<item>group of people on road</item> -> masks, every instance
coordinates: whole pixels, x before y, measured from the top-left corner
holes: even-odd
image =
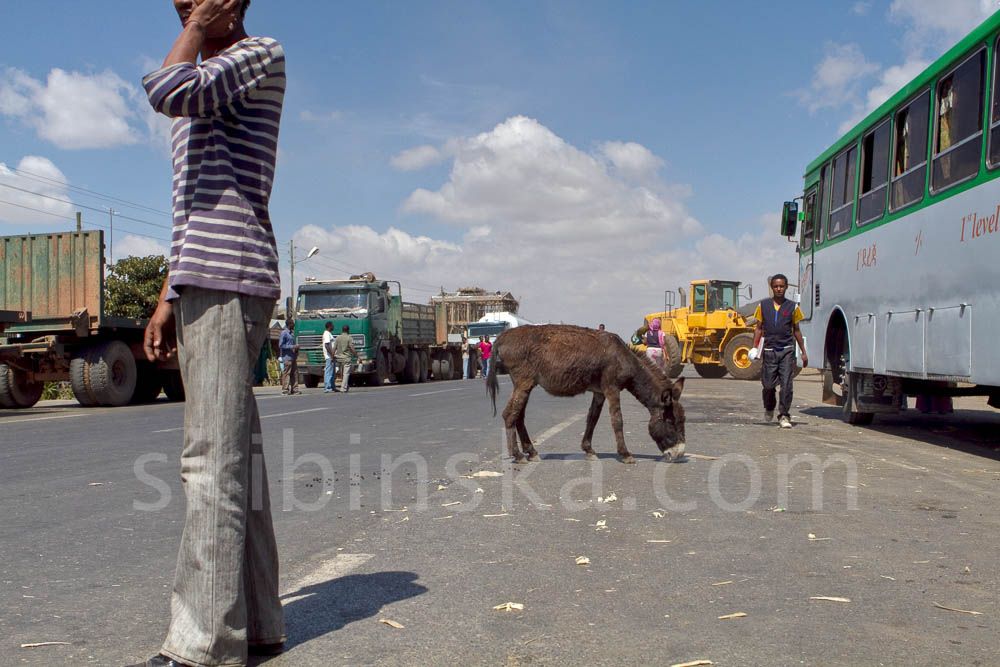
[[[473,379],[477,377],[477,369],[481,369],[481,378],[487,378],[491,362],[493,345],[487,336],[479,336],[478,342],[471,342],[464,336],[462,340],[463,379]]]
[[[322,348],[324,356],[324,393],[347,393],[349,389],[349,382],[353,361],[359,356],[352,339],[348,325],[344,325],[340,334],[333,336],[334,322],[327,321],[322,337]],[[300,346],[295,342],[294,332],[295,324],[293,319],[288,319],[279,339],[279,355],[281,362],[281,377],[282,395],[297,395],[301,393],[297,385],[298,378],[297,360]],[[336,388],[335,381],[338,370],[341,377],[340,389]]]

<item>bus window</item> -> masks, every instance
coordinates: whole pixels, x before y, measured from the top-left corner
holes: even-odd
[[[890,209],[896,210],[917,202],[923,198],[926,165],[929,104],[929,91],[925,91],[909,104],[898,111],[895,117],[893,173],[890,197]]]
[[[890,138],[890,124],[887,118],[883,123],[863,138],[862,143],[860,197],[859,200],[858,224],[862,225],[882,217],[885,209],[888,177]]]
[[[850,230],[853,222],[853,212],[855,177],[856,147],[852,147],[835,158],[833,164],[833,187],[831,199],[831,209],[827,233],[829,239],[845,233]]]
[[[983,84],[986,50],[982,49],[940,80],[936,90],[936,128],[932,174],[932,190],[939,190],[976,176],[979,170],[982,130]]]
[[[822,168],[821,173],[819,196],[819,200],[820,212],[814,226],[815,231],[814,242],[821,244],[823,240],[822,231],[827,220],[829,209],[831,182],[832,164],[827,164]]]
[[[1000,84],[1000,77],[998,77],[1000,70],[997,66],[999,59],[996,49],[1000,47],[1000,38],[998,38],[994,51],[994,65],[993,98],[992,106],[990,116],[990,130],[988,156],[987,164],[991,169],[1000,166],[1000,96],[997,91],[997,85]]]
[[[804,205],[803,220],[801,232],[800,251],[806,251],[811,247],[813,240],[814,232],[814,222],[817,192],[815,187],[804,197]]]

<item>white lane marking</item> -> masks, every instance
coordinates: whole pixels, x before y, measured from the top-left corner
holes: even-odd
[[[282,603],[286,605],[295,600],[311,595],[311,592],[304,590],[311,586],[324,583],[343,576],[356,569],[372,558],[374,554],[358,553],[360,554],[339,554],[334,558],[325,561],[307,575],[301,578],[282,595]]]
[[[568,427],[585,416],[585,413],[580,413],[569,418],[545,431],[535,439],[533,439],[533,444],[540,444]]]
[[[89,416],[85,413],[76,413],[74,414],[29,418],[10,420],[0,420],[0,424],[4,425],[18,423],[62,419]]]
[[[263,415],[259,418],[262,420],[270,418],[286,416],[327,410],[331,408],[325,407],[317,408],[275,414]],[[183,430],[183,427],[177,427],[175,428],[165,429],[153,431],[152,433],[165,433]]]
[[[458,391],[463,391],[464,387],[461,388],[449,389],[418,393],[414,394],[410,394],[411,397],[424,396],[443,393]]]
[[[270,418],[294,415],[307,413],[319,411],[329,410],[331,408],[325,407],[321,407],[319,408],[307,409],[303,410],[281,413],[274,414],[264,415],[260,417],[261,420]]]

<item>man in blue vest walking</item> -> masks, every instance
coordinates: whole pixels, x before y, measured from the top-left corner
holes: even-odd
[[[788,282],[784,275],[776,274],[769,279],[773,297],[761,301],[754,314],[756,321],[753,349],[749,352],[751,360],[757,358],[762,336],[764,340],[762,367],[762,392],[766,422],[773,421],[775,406],[779,408],[778,426],[782,428],[791,428],[790,411],[793,394],[793,377],[795,366],[794,344],[798,343],[803,368],[808,365],[808,358],[799,325],[804,316],[797,304],[785,298]],[[780,384],[780,403],[776,400],[775,389]]]

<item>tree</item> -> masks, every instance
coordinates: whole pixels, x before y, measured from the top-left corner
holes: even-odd
[[[136,319],[150,317],[156,308],[163,282],[167,274],[168,264],[166,258],[161,255],[152,255],[144,257],[129,256],[109,266],[105,283],[105,311],[106,315]]]

